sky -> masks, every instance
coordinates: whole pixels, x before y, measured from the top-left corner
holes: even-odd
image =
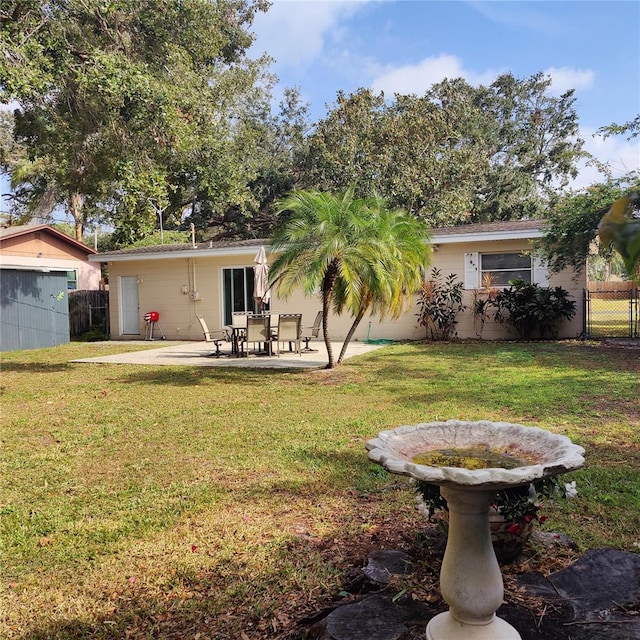
[[[574,88],[581,135],[587,150],[600,161],[609,164],[616,178],[640,167],[640,136],[628,142],[623,135],[604,139],[594,135],[599,128],[615,122],[621,124],[640,114],[640,2],[636,0],[550,0],[540,1],[518,0],[273,0],[269,11],[258,14],[252,27],[256,39],[249,53],[251,58],[266,53],[275,60],[270,68],[280,79],[279,92],[285,87],[298,87],[314,121],[324,117],[340,89],[348,94],[364,86],[391,97],[396,93],[421,95],[433,84],[447,78],[461,77],[473,85],[490,84],[499,74],[510,72],[520,80],[541,72],[552,78],[551,90],[558,94]],[[579,189],[604,179],[596,170],[583,164],[572,188]],[[9,190],[5,180],[0,177],[0,193]]]
[[[448,78],[462,77],[472,85],[490,84],[498,75],[509,72],[521,80],[542,71],[552,79],[551,91],[558,95],[569,89],[575,89],[575,107],[585,148],[601,161],[610,163],[616,177],[640,167],[640,137],[628,142],[623,135],[604,140],[593,134],[602,126],[630,121],[640,113],[640,3],[636,0],[575,1],[561,0],[531,1],[421,0],[273,0],[268,13],[258,14],[252,28],[256,38],[250,53],[253,57],[265,52],[275,60],[270,69],[280,78],[279,88],[298,87],[314,121],[325,116],[340,89],[348,94],[364,86],[391,98],[394,93],[421,95],[433,84]],[[571,185],[575,190],[604,179],[592,168],[581,165],[579,178]]]

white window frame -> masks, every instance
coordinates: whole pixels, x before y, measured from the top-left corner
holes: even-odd
[[[493,272],[497,270],[482,270],[482,257],[488,255],[497,255],[516,254],[521,256],[526,255],[530,255],[531,282],[543,286],[548,286],[548,270],[546,264],[538,257],[530,254],[525,254],[521,251],[495,251],[491,252],[466,252],[464,258],[464,279],[465,289],[478,289],[482,287],[482,277],[484,273]],[[509,286],[508,284],[494,284],[495,288],[505,288]]]
[[[78,279],[79,275],[78,270],[74,269],[67,269],[67,290],[78,290]],[[74,274],[74,278],[72,281],[69,275]]]

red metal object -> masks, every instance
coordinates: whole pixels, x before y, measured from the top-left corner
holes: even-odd
[[[161,338],[154,338],[154,329],[158,329],[161,335],[162,340],[166,339],[164,333],[158,322],[159,320],[159,312],[155,311],[150,311],[145,314],[144,318],[146,325],[146,332],[145,339],[148,340],[160,339]]]

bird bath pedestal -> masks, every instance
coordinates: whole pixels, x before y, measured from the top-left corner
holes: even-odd
[[[502,422],[466,422],[451,420],[446,422],[424,423],[381,432],[378,437],[366,443],[370,459],[382,465],[387,471],[438,485],[449,507],[449,530],[440,578],[442,596],[449,605],[449,610],[434,617],[427,626],[426,640],[520,640],[520,635],[512,626],[494,614],[503,601],[503,584],[501,571],[491,542],[489,511],[497,490],[520,486],[581,467],[584,463],[584,450],[565,437],[538,428]]]

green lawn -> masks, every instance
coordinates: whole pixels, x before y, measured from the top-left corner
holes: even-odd
[[[614,337],[630,337],[630,302],[628,299],[620,300],[616,300],[604,298],[592,297],[590,301],[590,318],[589,335],[591,338]],[[634,316],[637,317],[637,310]]]
[[[273,639],[282,635],[296,620],[337,600],[344,570],[362,564],[367,551],[412,540],[425,527],[406,482],[369,463],[363,443],[383,429],[411,423],[452,418],[503,420],[536,425],[567,435],[586,448],[587,466],[565,478],[577,481],[579,498],[549,506],[546,529],[568,533],[582,549],[604,546],[638,551],[640,540],[640,350],[614,349],[595,343],[485,343],[392,345],[348,361],[338,371],[285,371],[119,365],[71,364],[73,358],[124,351],[117,343],[64,345],[56,348],[3,354],[0,471],[0,637],[5,639],[226,638]]]

